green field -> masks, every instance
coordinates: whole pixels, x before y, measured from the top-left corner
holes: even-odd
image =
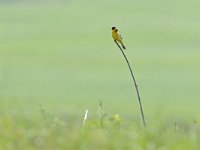
[[[200,50],[200,38],[199,1],[195,0],[145,1],[132,0],[122,1],[94,1],[90,0],[82,1],[31,1],[0,1],[0,150],[49,150],[72,149],[90,150],[116,149],[121,150],[125,149],[148,150],[199,150],[200,114],[199,108],[200,88]],[[125,52],[130,62],[137,80],[147,124],[147,128],[143,127],[138,105],[137,95],[127,66],[120,51],[112,40],[111,31],[111,26],[116,26],[120,29],[127,50]],[[86,108],[89,112],[87,122],[82,127],[82,122]],[[101,125],[101,113],[107,114]],[[99,108],[99,99],[103,104],[103,112]],[[116,114],[120,115],[118,119]]]

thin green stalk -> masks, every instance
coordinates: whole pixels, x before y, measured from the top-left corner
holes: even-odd
[[[124,52],[120,46],[115,39],[114,41],[117,45],[121,51],[128,65],[132,78],[133,79],[137,94],[139,104],[140,108],[140,110],[143,122],[143,123],[146,128],[146,123],[143,110],[140,96],[138,88],[135,77],[134,76],[132,69],[126,56]]]

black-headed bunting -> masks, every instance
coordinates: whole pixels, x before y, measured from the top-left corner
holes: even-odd
[[[124,50],[125,49],[126,49],[122,41],[122,39],[121,35],[119,31],[116,27],[112,27],[112,36],[115,42],[118,41],[120,43]]]

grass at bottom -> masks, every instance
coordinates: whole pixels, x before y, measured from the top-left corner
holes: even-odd
[[[148,124],[146,128],[136,120],[126,120],[116,113],[112,117],[99,115],[101,116],[94,118],[88,118],[83,126],[82,119],[78,120],[79,119],[56,118],[47,120],[35,120],[20,118],[12,118],[12,116],[5,116],[0,118],[0,150],[9,149],[37,149],[41,150],[50,149],[79,149],[83,150],[94,149],[115,149],[119,150],[123,149],[152,150],[150,149],[173,150],[180,149],[191,150],[200,149],[198,142],[200,139],[200,127],[199,122],[188,123],[190,122],[179,121],[171,123],[170,120],[166,121],[154,118],[155,121]]]

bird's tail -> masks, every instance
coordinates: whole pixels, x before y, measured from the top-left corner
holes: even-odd
[[[123,49],[127,49],[126,48],[123,43],[122,41],[120,42],[123,48]]]

